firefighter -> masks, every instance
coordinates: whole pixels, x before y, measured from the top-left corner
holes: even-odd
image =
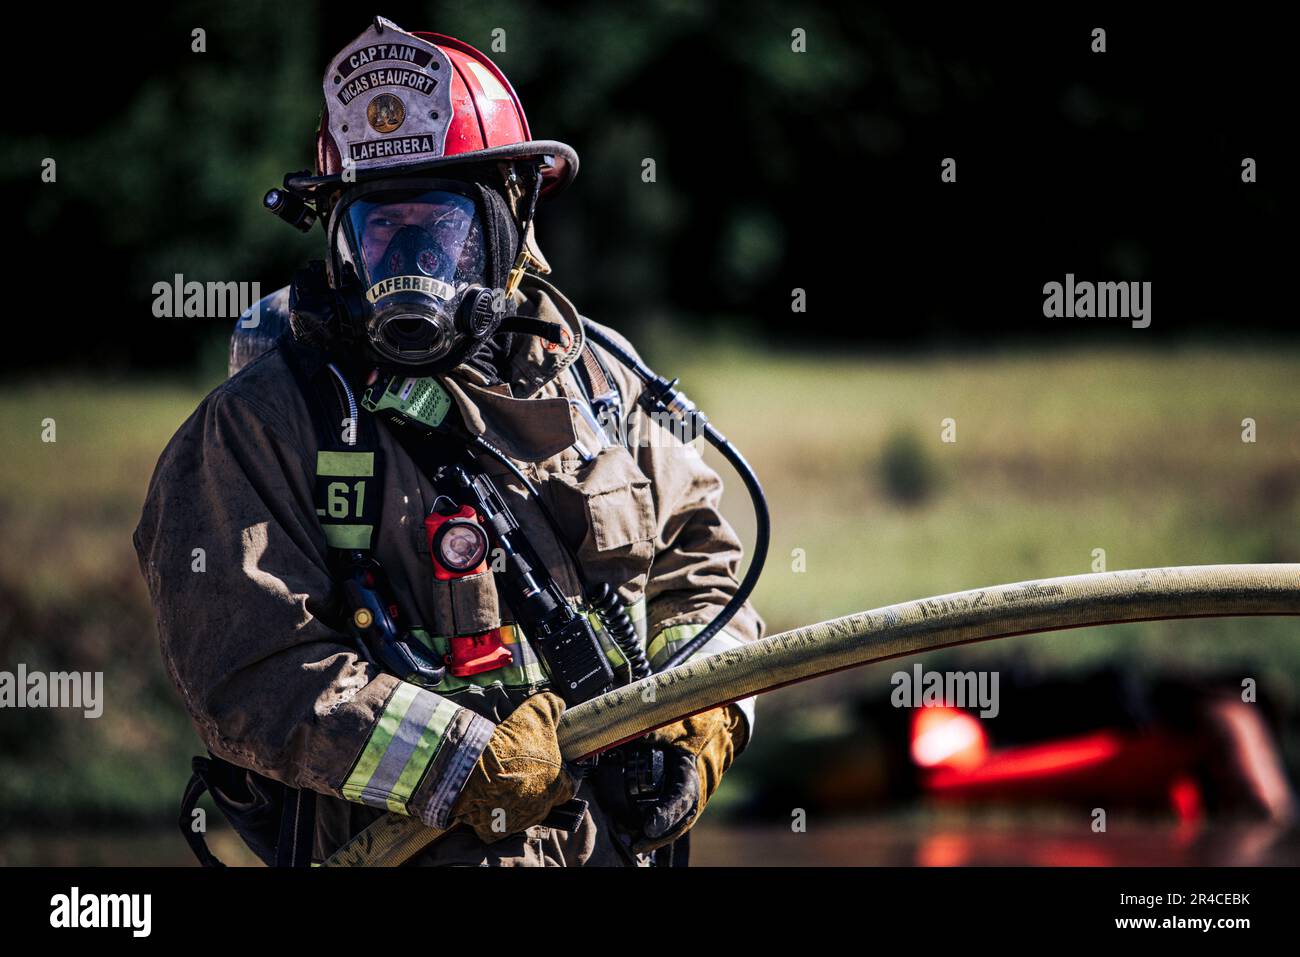
[[[289,294],[269,298],[267,309],[286,305],[291,332],[208,395],[159,458],[134,541],[156,611],[165,665],[211,758],[196,760],[197,778],[267,862],[303,864],[322,860],[383,813],[394,811],[452,831],[417,857],[418,864],[644,865],[687,834],[753,730],[753,699],[699,714],[655,731],[636,746],[660,756],[657,791],[621,803],[601,766],[565,764],[555,739],[565,702],[518,593],[502,591],[510,578],[479,548],[486,510],[447,492],[441,462],[470,462],[492,484],[538,560],[540,574],[592,629],[595,645],[616,681],[628,681],[638,659],[655,668],[704,628],[736,592],[741,543],[719,511],[722,484],[691,443],[659,426],[636,403],[642,383],[590,340],[575,306],[552,284],[532,227],[533,210],[572,180],[579,158],[562,142],[532,140],[518,99],[501,70],[468,44],[436,34],[408,32],[378,17],[327,68],[314,172],[288,177],[267,205],[324,225],[325,262],[299,270]],[[710,654],[761,637],[762,621],[747,603],[702,650]],[[600,583],[626,634],[592,611],[592,583]]]

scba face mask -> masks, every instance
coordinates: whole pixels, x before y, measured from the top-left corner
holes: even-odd
[[[402,181],[370,184],[344,194],[330,216],[333,284],[349,305],[347,320],[353,341],[361,341],[379,365],[410,374],[425,375],[451,370],[495,333],[506,315],[505,274],[517,243],[517,230],[503,198],[495,190],[473,183],[416,182]]]

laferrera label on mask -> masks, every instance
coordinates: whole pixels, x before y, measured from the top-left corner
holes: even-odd
[[[372,304],[385,296],[400,292],[415,292],[424,293],[449,302],[455,295],[455,287],[448,283],[433,277],[400,275],[384,279],[376,283],[366,291],[366,298]]]

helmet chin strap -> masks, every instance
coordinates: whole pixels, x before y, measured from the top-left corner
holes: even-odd
[[[541,190],[542,180],[540,166],[533,165],[533,176],[527,213],[520,221],[517,255],[508,276],[505,291],[506,297],[510,299],[518,289],[527,268],[531,265],[539,265],[527,248],[527,238],[532,227]]]

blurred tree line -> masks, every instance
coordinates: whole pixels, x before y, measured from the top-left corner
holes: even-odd
[[[39,8],[22,13],[11,35],[10,94],[40,108],[10,108],[0,178],[18,202],[18,269],[11,294],[41,332],[36,350],[4,350],[5,367],[189,367],[206,347],[219,353],[229,322],[154,318],[152,286],[177,274],[202,281],[258,281],[268,293],[322,249],[323,232],[299,235],[261,210],[259,198],[287,172],[310,165],[324,64],[378,12],[406,27],[450,33],[490,52],[521,94],[535,137],[562,139],[578,148],[583,167],[571,191],[542,211],[539,233],[563,288],[587,314],[628,329],[713,329],[799,347],[826,341],[888,344],[976,344],[1008,336],[1134,340],[1125,323],[1063,325],[1042,319],[1042,285],[1072,272],[1082,279],[1154,280],[1154,322],[1143,341],[1200,330],[1286,330],[1290,317],[1275,306],[1282,269],[1279,133],[1287,32],[1261,24],[1262,11],[1227,24],[1103,6],[1011,12],[887,5],[649,0],[626,4],[521,0],[354,5],[296,0],[201,1],[85,12],[51,24]],[[1259,183],[1241,183],[1242,157],[1260,161]],[[957,183],[938,181],[943,157],[957,159]],[[1107,53],[1089,51],[1095,26],[1108,29]],[[807,290],[807,314],[790,314],[795,288]],[[57,183],[41,182],[41,162],[57,161]],[[206,30],[206,53],[191,52],[193,29]],[[791,50],[793,30],[806,30],[806,53]],[[646,158],[656,161],[656,183],[641,180]],[[493,52],[493,30],[504,30],[505,50]]]

